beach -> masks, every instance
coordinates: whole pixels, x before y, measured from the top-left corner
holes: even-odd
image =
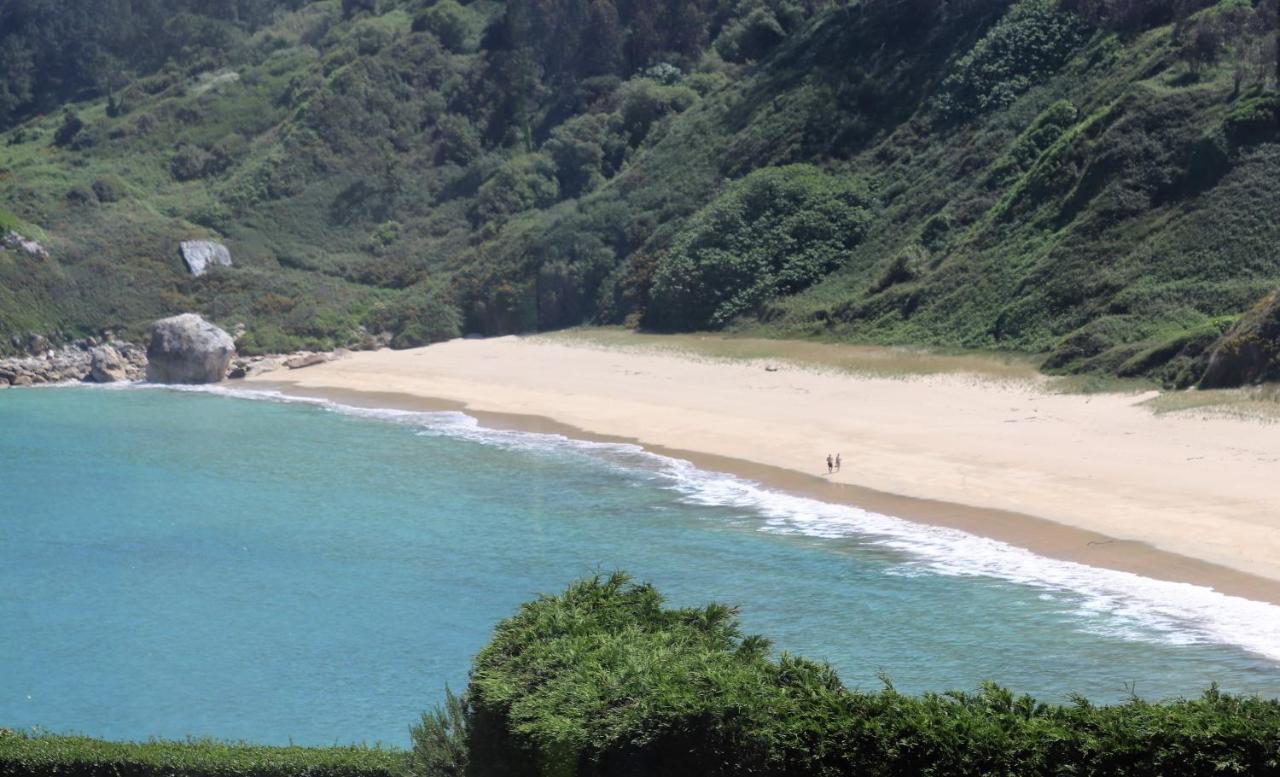
[[[411,350],[362,352],[306,369],[269,373],[237,383],[372,405],[461,409],[493,424],[636,442],[784,490],[999,539],[1049,556],[1209,587],[1250,598],[1280,603],[1280,427],[1268,421],[1201,412],[1155,413],[1147,404],[1157,392],[1084,394],[1055,392],[1049,380],[1027,370],[969,371],[961,363],[945,371],[902,374],[823,367],[820,347],[805,343],[804,358],[715,358],[670,349],[613,347],[568,336],[457,340]],[[842,470],[828,475],[825,458],[840,453]]]

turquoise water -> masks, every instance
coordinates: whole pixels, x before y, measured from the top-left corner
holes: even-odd
[[[1041,558],[993,542],[779,494],[627,446],[581,443],[550,436],[484,430],[460,414],[380,413],[166,390],[65,388],[0,392],[0,592],[0,725],[121,738],[204,736],[282,743],[408,742],[408,726],[450,686],[464,687],[470,657],[486,642],[495,623],[539,592],[557,592],[572,578],[621,567],[655,584],[677,605],[719,600],[741,606],[744,623],[788,651],[831,662],[850,686],[875,688],[883,671],[904,691],[970,689],[986,678],[1050,700],[1080,692],[1098,701],[1197,694],[1213,681],[1232,691],[1280,695],[1280,608]]]

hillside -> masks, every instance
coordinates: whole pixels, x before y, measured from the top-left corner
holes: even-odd
[[[1125,0],[874,0],[841,5],[807,0],[588,1],[258,0],[208,4],[153,0],[123,14],[106,0],[69,12],[39,0],[15,0],[0,13],[0,168],[0,226],[43,242],[50,257],[0,251],[0,349],[16,349],[32,331],[65,339],[109,329],[132,332],[159,315],[194,309],[229,327],[243,322],[242,351],[371,344],[384,331],[398,348],[470,332],[493,334],[619,322],[662,331],[725,329],[759,334],[1043,353],[1047,370],[1146,376],[1174,386],[1197,381],[1213,343],[1280,282],[1280,128],[1275,0],[1132,2]],[[216,238],[230,246],[236,266],[191,279],[177,254],[179,240]]]

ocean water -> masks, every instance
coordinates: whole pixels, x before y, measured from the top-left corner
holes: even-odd
[[[1234,692],[1280,695],[1280,608],[1196,588],[1052,561],[990,540],[768,491],[745,481],[626,446],[482,428],[463,414],[356,410],[332,405],[152,388],[54,388],[0,393],[0,726],[123,738],[210,736],[275,743],[408,742],[408,727],[450,687],[463,688],[471,656],[487,641],[496,622],[539,593],[556,593],[574,578],[620,568],[654,584],[679,606],[718,600],[739,606],[746,629],[770,637],[777,648],[832,663],[850,687],[875,689],[883,672],[904,692],[973,688],[987,678],[1051,701],[1080,693],[1098,702],[1197,695],[1213,681]]]

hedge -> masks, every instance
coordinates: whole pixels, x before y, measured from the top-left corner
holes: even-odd
[[[32,777],[54,775],[69,777],[401,777],[405,772],[406,755],[403,751],[359,746],[314,748],[293,746],[281,747],[226,743],[210,740],[130,742],[112,742],[79,736],[33,735],[0,729],[0,777]]]
[[[1113,775],[1167,777],[1213,774],[1280,775],[1280,700],[1232,696],[1212,687],[1200,697],[1156,703],[1135,699],[1118,705],[1094,706],[1081,698],[1068,705],[1046,704],[989,683],[975,693],[904,695],[889,686],[874,693],[846,689],[829,666],[770,652],[764,639],[741,635],[735,610],[719,605],[690,609],[668,609],[655,589],[618,575],[576,582],[563,595],[541,597],[498,626],[493,640],[477,657],[460,714],[436,714],[415,731],[416,749],[437,747],[456,735],[468,743],[458,768],[436,772],[509,777],[555,775],[590,777],[644,775],[867,775],[887,777],[925,775]]]

